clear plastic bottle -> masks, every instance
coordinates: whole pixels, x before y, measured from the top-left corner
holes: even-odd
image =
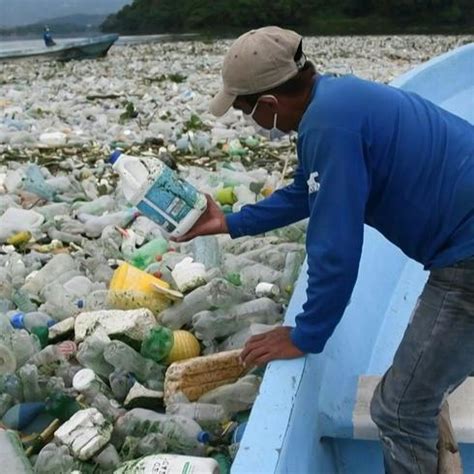
[[[25,329],[31,332],[32,329],[36,327],[44,327],[49,328],[57,322],[48,315],[44,313],[38,312],[33,312],[27,313],[17,312],[11,316],[11,323],[14,328],[19,329]]]
[[[2,462],[2,471],[7,473],[24,474],[33,474],[33,470],[20,441],[16,433],[0,429],[0,451],[2,454],[1,458]]]
[[[95,374],[93,370],[89,369],[83,369],[78,371],[75,375],[73,379],[73,385],[74,389],[81,393],[85,394],[90,400],[99,393],[102,393],[108,397],[110,397],[111,393],[107,385]]]
[[[173,171],[158,159],[149,159],[145,161],[135,157],[124,154],[117,150],[112,154],[110,161],[116,171],[120,174],[122,191],[128,201],[139,209],[141,213],[159,224],[166,232],[176,237],[182,235],[189,231],[205,210],[207,206],[207,201],[205,196],[197,191],[193,186],[183,180]]]
[[[1,393],[0,396],[0,418],[2,418],[7,411],[13,406],[14,402],[14,400],[12,396],[6,393]]]
[[[167,252],[169,246],[167,241],[163,237],[159,237],[152,240],[138,249],[131,255],[130,260],[133,265],[138,268],[142,270],[146,269],[151,263],[155,262],[157,257],[160,257]]]
[[[242,284],[247,290],[252,290],[261,282],[273,283],[278,282],[282,275],[282,273],[266,265],[264,265],[240,256],[227,255],[225,259],[224,266],[225,271],[229,273],[237,273],[240,275]]]
[[[132,209],[99,216],[84,214],[78,214],[78,220],[84,223],[84,232],[89,237],[95,238],[99,237],[107,226],[114,225],[124,227],[135,218],[136,212]]]
[[[282,276],[280,280],[280,288],[283,294],[288,297],[292,294],[294,287],[296,281],[299,275],[303,263],[305,258],[304,252],[298,251],[289,252],[286,256],[285,267]]]
[[[199,398],[199,403],[208,403],[221,405],[230,416],[241,411],[248,410],[254,403],[258,393],[261,381],[261,378],[255,375],[247,375],[238,380],[234,383],[221,386],[208,392]]]
[[[215,279],[204,286],[198,288],[185,296],[183,300],[160,313],[159,318],[163,325],[172,329],[178,329],[191,322],[193,315],[200,311],[206,310],[210,308],[225,308],[241,302],[249,300],[251,296],[245,293],[238,287],[223,279]]]
[[[50,474],[54,472],[59,473],[68,473],[73,472],[78,466],[78,464],[70,454],[67,446],[59,446],[53,443],[49,443],[40,452],[34,465],[35,473],[40,474]]]
[[[104,349],[104,358],[117,369],[133,374],[139,382],[143,383],[149,388],[153,390],[162,390],[164,381],[164,368],[150,359],[146,359],[133,349],[126,344],[120,341],[113,341]]]
[[[110,308],[110,304],[108,303],[109,291],[107,290],[96,290],[88,295],[83,297],[79,299],[76,303],[81,312],[86,312],[97,311],[106,309]]]
[[[262,334],[271,330],[277,327],[279,325],[270,325],[258,323],[253,323],[247,327],[231,335],[221,343],[219,344],[218,348],[219,352],[224,351],[228,351],[243,348],[245,344],[252,336]]]
[[[196,403],[172,403],[167,405],[166,409],[166,413],[172,415],[178,415],[193,419],[204,429],[210,431],[214,431],[220,427],[222,423],[226,422],[229,418],[226,412],[222,406],[214,404],[200,403],[194,402]]]
[[[204,264],[207,270],[219,267],[221,264],[221,256],[218,239],[214,236],[204,236],[202,237],[198,237],[192,240],[190,244],[190,249],[195,261]]]
[[[39,375],[37,367],[31,364],[27,364],[20,368],[18,372],[18,375],[22,383],[23,389],[23,399],[27,402],[38,402],[43,401],[45,397],[45,393],[41,390],[39,382]]]
[[[68,254],[58,254],[53,257],[35,276],[27,281],[23,287],[25,291],[33,295],[39,294],[40,290],[50,283],[56,280],[70,270],[77,270],[75,260]]]
[[[127,436],[131,436],[140,438],[152,433],[159,433],[165,436],[169,451],[179,453],[194,455],[202,455],[205,449],[205,445],[209,440],[209,436],[194,420],[178,415],[170,415],[158,413],[151,410],[137,408],[131,410],[116,421],[115,428],[115,435],[119,443],[123,443]]]
[[[110,342],[105,338],[93,335],[88,337],[82,342],[76,355],[76,358],[81,365],[92,370],[99,376],[106,378],[114,371],[114,367],[105,360],[104,355],[104,351]]]
[[[112,392],[114,396],[118,401],[123,402],[127,396],[135,381],[134,377],[129,373],[119,369],[115,369],[109,376],[109,384],[111,388]]]
[[[253,323],[274,324],[281,319],[282,307],[278,304],[268,298],[260,298],[255,300],[240,304],[224,310],[208,311],[203,311],[194,315],[192,322],[195,333],[197,337],[203,340],[209,340],[221,337],[225,337],[235,333],[249,326]]]

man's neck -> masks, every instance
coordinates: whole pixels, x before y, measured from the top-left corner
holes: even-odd
[[[297,100],[296,104],[293,105],[294,115],[294,124],[292,127],[292,131],[297,131],[299,127],[302,118],[307,108],[311,102],[312,94],[314,87],[316,83],[319,79],[320,75],[316,72],[308,82],[307,86],[300,96]]]

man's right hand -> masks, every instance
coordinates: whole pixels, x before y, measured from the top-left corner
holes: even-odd
[[[180,237],[173,239],[177,242],[185,242],[199,236],[227,233],[228,231],[225,215],[210,195],[206,195],[207,201],[207,209],[188,233]]]

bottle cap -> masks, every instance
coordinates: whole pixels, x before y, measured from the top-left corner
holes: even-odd
[[[202,431],[198,433],[197,439],[200,443],[207,444],[210,442],[210,436],[208,432]]]
[[[85,305],[85,303],[83,299],[81,299],[76,302],[76,306],[80,309],[83,309]]]
[[[73,385],[74,389],[80,392],[89,389],[92,383],[96,380],[96,376],[93,370],[89,369],[82,369],[75,374],[73,380]]]
[[[23,329],[25,328],[24,323],[24,313],[19,312],[12,315],[10,320],[12,325],[15,329]]]
[[[111,155],[109,159],[109,163],[113,165],[119,159],[123,152],[122,151],[117,149]]]

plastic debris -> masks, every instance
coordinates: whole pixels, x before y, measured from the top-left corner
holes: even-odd
[[[219,68],[229,40],[211,43],[189,42],[144,44],[114,49],[106,60],[65,63],[4,63],[0,90],[0,414],[3,423],[17,432],[0,430],[0,454],[5,472],[32,473],[31,460],[37,473],[66,472],[132,472],[161,467],[165,455],[169,466],[183,460],[169,455],[185,455],[186,462],[201,467],[200,472],[226,472],[239,447],[246,418],[260,387],[261,371],[248,372],[239,361],[239,352],[249,338],[279,326],[305,256],[305,221],[258,237],[231,239],[227,236],[202,236],[186,244],[177,244],[168,239],[171,229],[138,213],[141,199],[107,160],[114,149],[121,148],[136,179],[142,164],[149,171],[143,193],[164,174],[175,188],[175,217],[183,204],[194,209],[193,220],[204,210],[203,193],[212,196],[226,213],[238,211],[242,206],[262,200],[290,180],[297,164],[293,138],[272,142],[259,138],[235,109],[217,120],[207,112],[207,98],[220,87]],[[386,82],[413,65],[462,43],[463,37],[380,37],[305,38],[305,52],[321,72],[354,73]],[[185,202],[193,186],[198,201]],[[115,72],[104,76],[104,67]]]

